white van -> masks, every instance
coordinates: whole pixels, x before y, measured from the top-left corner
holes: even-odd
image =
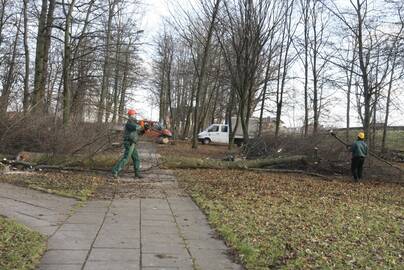
[[[206,129],[198,134],[198,139],[202,144],[216,143],[229,144],[229,125],[225,124],[212,124]],[[259,118],[250,118],[249,123],[249,137],[252,138],[256,137],[258,135],[259,123]],[[243,141],[243,134],[240,122],[235,133],[234,144],[241,145]],[[236,118],[232,119],[233,126],[236,121]]]

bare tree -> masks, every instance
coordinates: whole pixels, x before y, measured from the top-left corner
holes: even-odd
[[[278,72],[276,94],[276,111],[275,136],[278,137],[279,136],[284,97],[285,86],[287,73],[290,66],[289,52],[292,42],[292,38],[294,30],[292,27],[292,18],[293,12],[294,0],[285,2],[282,33],[280,53],[279,54]]]
[[[106,41],[104,53],[104,57],[103,70],[101,90],[100,95],[98,107],[98,122],[102,122],[106,111],[106,99],[108,92],[110,76],[110,69],[111,71],[110,62],[110,56],[112,33],[111,35],[112,29],[112,21],[114,16],[115,8],[117,4],[118,0],[108,0],[108,18],[106,32]]]
[[[45,93],[47,77],[48,76],[47,71],[48,67],[49,51],[51,44],[51,35],[53,26],[54,14],[56,4],[56,0],[42,0],[42,4],[41,11],[39,19],[36,49],[35,67],[34,84],[33,97],[31,101],[31,104],[34,110],[38,112],[42,112],[46,111],[45,104]]]
[[[223,52],[226,64],[230,74],[231,87],[233,88],[237,96],[239,103],[239,113],[245,144],[249,139],[249,120],[256,105],[255,98],[255,94],[257,93],[261,74],[262,62],[262,55],[264,47],[270,38],[270,25],[268,22],[267,10],[272,6],[272,1],[260,1],[256,2],[248,0],[244,1],[235,1],[231,3],[225,2],[225,20],[221,21],[222,29],[227,32],[224,36],[229,39],[219,37],[220,44]]]
[[[29,90],[30,68],[30,56],[28,38],[28,8],[29,0],[23,0],[23,13],[24,23],[23,21],[24,27],[23,37],[24,49],[25,63],[24,84],[23,103],[23,107],[24,113],[28,111],[30,101],[29,100]]]

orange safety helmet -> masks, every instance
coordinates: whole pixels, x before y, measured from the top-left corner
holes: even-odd
[[[129,109],[128,112],[128,116],[131,116],[136,115],[136,111],[133,109]]]
[[[143,129],[145,125],[145,124],[143,120],[141,120],[140,122],[139,120],[139,124]]]

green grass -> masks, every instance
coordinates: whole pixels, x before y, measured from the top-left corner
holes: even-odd
[[[209,220],[230,246],[236,250],[247,269],[402,269],[404,262],[404,185],[373,183],[362,183],[358,184],[340,181],[326,182],[306,176],[294,175],[269,174],[224,170],[183,170],[177,172],[180,182],[185,186],[199,206],[207,213]]]
[[[99,176],[93,175],[63,172],[65,173],[43,173],[21,174],[10,174],[0,175],[0,182],[8,183],[26,187],[45,192],[62,196],[74,198],[83,201],[85,201],[93,195],[97,187],[105,183],[105,179]]]
[[[34,269],[46,249],[46,239],[38,233],[30,230],[24,226],[16,223],[17,222],[0,217],[0,269],[13,269],[17,270]]]

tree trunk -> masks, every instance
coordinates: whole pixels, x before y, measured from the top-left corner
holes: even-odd
[[[56,0],[42,0],[42,5],[39,20],[37,40],[36,55],[35,63],[34,86],[33,96],[31,104],[35,112],[44,113],[45,111],[45,90],[48,64],[49,52],[51,41],[51,34],[53,25],[53,16],[56,4]],[[47,6],[49,1],[49,7]]]
[[[72,16],[73,8],[76,0],[71,0],[68,11],[66,15],[65,27],[64,40],[64,47],[63,70],[63,123],[66,128],[69,125],[70,119],[72,101],[71,82],[70,70],[71,60],[71,53],[70,34],[70,30],[72,22]]]
[[[100,124],[103,120],[106,110],[106,97],[108,93],[109,88],[110,66],[109,56],[110,50],[111,36],[112,21],[114,14],[115,7],[117,0],[109,0],[108,17],[106,37],[106,40],[104,56],[103,70],[102,81],[100,96],[98,107],[98,113],[97,120]]]
[[[23,0],[23,10],[24,24],[23,41],[24,45],[25,67],[24,82],[23,103],[23,110],[26,114],[29,108],[29,89],[30,67],[30,57],[28,39],[28,7],[29,0]]]
[[[20,29],[21,23],[21,17],[20,20],[18,24],[16,32],[17,32],[12,47],[11,57],[9,59],[9,63],[8,68],[3,86],[3,89],[2,94],[0,97],[0,116],[4,116],[6,114],[8,105],[9,105],[9,97],[11,93],[12,84],[14,83],[15,77],[15,71],[17,52],[17,47]]]
[[[306,137],[308,134],[309,119],[308,90],[308,79],[309,64],[308,57],[309,51],[308,53],[309,47],[309,14],[309,0],[304,0],[304,54],[304,72],[305,76],[304,85],[304,136]]]
[[[265,105],[266,96],[269,78],[270,71],[271,65],[270,66],[271,62],[272,55],[271,57],[272,47],[270,43],[270,56],[268,57],[266,69],[263,89],[260,112],[259,123],[259,127],[258,136],[260,136],[262,135],[263,117]]]
[[[372,98],[371,90],[369,86],[367,66],[364,53],[363,34],[363,29],[364,19],[361,12],[361,8],[362,4],[360,0],[357,0],[357,7],[356,12],[358,23],[358,36],[357,34],[358,42],[358,48],[359,66],[361,71],[361,75],[363,84],[364,110],[363,121],[363,128],[366,135],[366,141],[370,136],[370,126],[371,112],[370,108],[371,104],[371,96]]]
[[[116,53],[115,62],[115,72],[114,79],[113,100],[113,111],[112,122],[115,124],[118,118],[118,111],[119,87],[119,82],[121,70],[121,61],[120,63],[121,55],[121,32],[118,28],[118,33],[116,45],[116,50],[115,55]]]
[[[120,98],[119,107],[119,118],[118,122],[121,123],[125,120],[123,118],[125,105],[126,97],[126,93],[128,82],[128,77],[130,61],[130,47],[132,42],[130,40],[125,52],[125,60],[124,71],[122,79],[121,88]]]
[[[202,87],[204,86],[206,69],[210,49],[211,41],[216,20],[217,15],[219,10],[220,0],[216,0],[213,10],[212,17],[209,26],[202,56],[202,60],[200,70],[197,88],[196,89],[196,102],[194,112],[194,124],[193,131],[192,148],[197,148],[197,143],[198,143],[197,139],[199,124],[198,126],[199,118],[198,112],[199,108],[199,97]]]
[[[277,94],[277,107],[276,114],[275,133],[275,137],[278,137],[279,135],[281,120],[283,101],[284,89],[285,85],[288,66],[288,54],[291,43],[291,17],[293,10],[292,8],[293,0],[291,4],[287,3],[287,7],[285,11],[285,22],[284,26],[283,33],[280,57],[279,61],[280,61],[278,69],[278,79],[280,82],[278,81]],[[285,35],[287,35],[286,42],[285,54],[283,56],[283,67],[282,76],[280,76],[282,61],[282,52],[284,44],[283,43],[285,40]]]
[[[348,86],[347,93],[347,99],[346,118],[346,141],[349,141],[349,137],[350,137],[349,133],[350,125],[350,110],[351,94],[352,84],[354,64],[355,59],[356,45],[356,40],[352,49],[353,56],[352,57],[351,65],[348,75],[347,88]]]
[[[182,138],[184,139],[188,136],[192,117],[193,116],[192,113],[193,109],[192,107],[195,94],[195,90],[196,88],[194,82],[195,81],[193,78],[192,82],[191,89],[190,101],[188,106],[186,119],[185,126],[183,131]]]

